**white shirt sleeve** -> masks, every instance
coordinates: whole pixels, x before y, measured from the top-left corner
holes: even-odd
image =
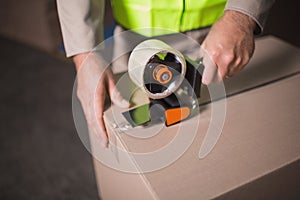
[[[105,6],[105,0],[57,0],[57,6],[58,12],[66,53],[68,57],[81,53],[88,52],[98,45],[103,39],[103,22]]]

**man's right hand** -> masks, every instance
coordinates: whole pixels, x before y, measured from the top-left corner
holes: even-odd
[[[112,102],[118,106],[125,108],[130,106],[128,101],[123,98],[116,88],[116,87],[112,72],[109,67],[106,67],[106,65],[102,58],[98,55],[94,53],[84,53],[73,56],[73,61],[74,61],[77,73],[77,95],[81,103],[90,131],[94,132],[101,143],[102,147],[107,147],[108,143],[108,136],[104,122],[103,115],[104,110],[104,106],[106,94],[108,94]]]

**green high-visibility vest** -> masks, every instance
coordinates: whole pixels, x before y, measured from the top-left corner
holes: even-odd
[[[134,31],[146,36],[154,36],[178,32],[183,32],[200,28],[210,26],[222,16],[226,2],[226,0],[111,0],[115,20],[123,27]]]

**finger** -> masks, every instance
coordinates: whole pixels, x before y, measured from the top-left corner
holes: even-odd
[[[103,147],[107,147],[108,143],[108,136],[104,121],[103,115],[104,114],[99,112],[97,115],[95,124],[92,124],[93,128],[94,126],[95,132],[95,133],[97,137],[100,141],[101,146]]]
[[[241,71],[245,66],[249,60],[250,59],[245,58],[243,55],[239,55],[241,56],[236,57],[233,62],[232,61],[229,67],[228,66],[228,70],[226,76],[227,77],[231,77],[235,75]]]
[[[108,143],[108,136],[105,125],[103,117],[104,107],[106,90],[105,92],[104,82],[100,81],[95,95],[94,108],[95,114],[94,119],[96,119],[94,124],[93,125],[96,131],[96,134],[100,140],[101,144],[103,147],[107,147]]]
[[[88,125],[90,130],[92,130],[92,134],[96,134],[94,135],[99,139],[101,146],[106,147],[107,147],[108,141],[107,131],[106,130],[103,118],[103,114],[101,114],[101,111],[94,111],[92,115],[87,119]]]
[[[221,81],[222,81],[227,78],[233,75],[234,74],[231,74],[235,69],[236,66],[234,64],[236,60],[235,58],[235,54],[234,53],[226,52],[222,54],[222,55],[218,60],[218,80]]]
[[[116,105],[122,108],[127,108],[131,105],[130,104],[127,100],[125,100],[117,89],[111,72],[107,72],[110,73],[107,75],[108,89],[109,95],[111,99],[112,102]]]
[[[217,65],[215,63],[208,54],[204,50],[200,50],[200,57],[204,58],[203,59],[204,71],[202,77],[202,83],[206,85],[207,85],[213,82],[215,78],[217,70]]]
[[[106,148],[108,145],[108,136],[104,121],[103,115],[102,115],[98,117],[98,134],[100,137],[100,143],[102,147]]]
[[[126,108],[130,107],[130,103],[122,97],[122,96],[116,88],[116,87],[113,89],[109,89],[113,91],[110,92],[111,99],[114,104],[122,108]]]

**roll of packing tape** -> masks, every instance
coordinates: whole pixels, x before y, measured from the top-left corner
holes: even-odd
[[[136,46],[132,52],[129,59],[128,65],[128,69],[129,75],[131,79],[136,85],[144,90],[150,98],[155,99],[159,99],[164,98],[175,92],[179,88],[181,84],[184,79],[186,71],[186,62],[184,56],[180,52],[163,42],[159,40],[154,39],[150,39],[143,42]],[[156,89],[160,83],[164,89],[151,90],[151,85],[149,88],[149,80],[144,77],[148,77],[147,73],[151,73],[149,77],[153,77],[157,81],[156,85]],[[167,60],[168,61],[164,62],[164,56],[167,56]],[[151,66],[154,70],[150,71]],[[155,61],[160,58],[159,62]]]

